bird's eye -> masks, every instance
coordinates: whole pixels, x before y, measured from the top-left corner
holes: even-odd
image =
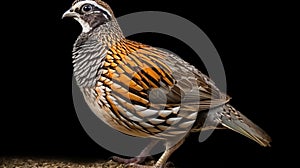
[[[92,9],[92,5],[90,4],[85,4],[87,5],[83,5],[81,9],[83,13],[84,12],[87,13],[85,12],[90,12]]]

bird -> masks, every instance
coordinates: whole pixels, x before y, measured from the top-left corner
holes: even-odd
[[[271,138],[267,133],[230,104],[231,97],[219,90],[214,81],[195,67],[178,56],[167,51],[145,44],[127,39],[124,35],[110,6],[102,0],[75,0],[70,8],[63,14],[62,18],[74,18],[82,26],[82,31],[73,45],[72,55],[74,76],[85,100],[90,109],[105,123],[115,130],[131,136],[152,139],[151,143],[136,157],[128,159],[114,156],[112,160],[137,168],[161,168],[166,167],[170,156],[182,145],[190,133],[216,129],[229,129],[247,137],[265,147],[270,146]],[[165,144],[165,150],[154,165],[143,165],[145,158],[156,144],[162,140]]]

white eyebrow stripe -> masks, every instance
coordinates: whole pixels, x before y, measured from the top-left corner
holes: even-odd
[[[108,21],[109,19],[106,13],[103,13],[103,15]]]
[[[96,3],[95,1],[91,0],[88,0],[84,1],[80,1],[78,2],[72,7],[74,11],[76,8],[80,8],[83,4],[87,4],[87,3],[91,4],[104,11],[111,17],[112,17],[111,13],[106,9],[102,6]]]

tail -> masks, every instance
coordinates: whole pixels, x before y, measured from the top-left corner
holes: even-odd
[[[261,145],[265,147],[270,146],[271,138],[268,134],[242,114],[231,106],[232,105],[227,104],[223,106],[223,111],[220,113],[221,115],[220,121],[222,126],[226,127],[249,138]]]

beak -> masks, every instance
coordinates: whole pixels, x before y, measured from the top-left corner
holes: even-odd
[[[73,9],[69,9],[69,10],[65,12],[62,16],[62,19],[68,17],[76,17],[79,15],[75,12],[74,11]]]

